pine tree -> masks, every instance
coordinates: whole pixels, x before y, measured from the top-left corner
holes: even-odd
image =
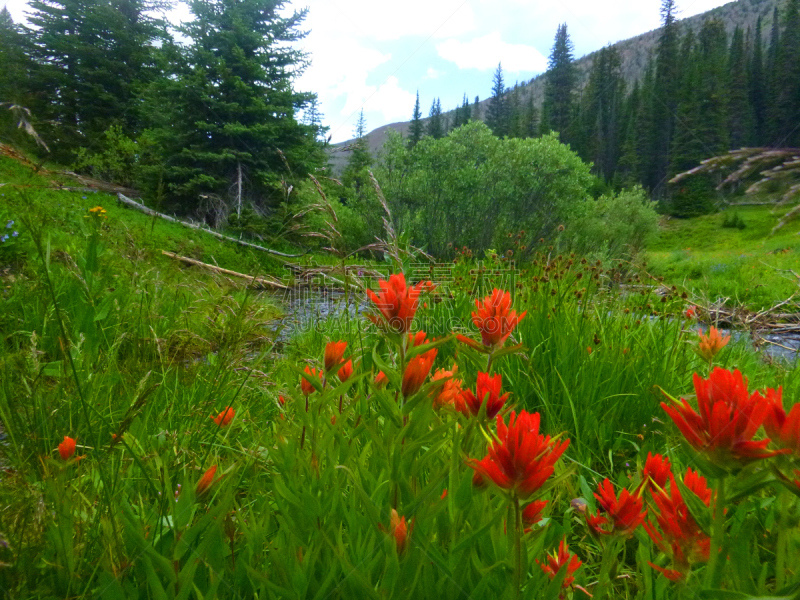
[[[32,65],[25,52],[25,43],[22,32],[15,24],[5,5],[0,11],[0,66],[0,102],[9,102],[27,107],[30,98],[28,94],[28,79]]]
[[[462,100],[461,113],[463,124],[469,123],[472,119],[472,113],[470,104],[466,94],[465,92]]]
[[[773,142],[777,145],[793,147],[800,146],[800,0],[788,0],[785,7],[785,14],[783,20],[783,29],[778,46],[775,69],[776,87],[775,111],[777,139]]]
[[[355,137],[347,165],[342,175],[342,183],[348,188],[352,189],[357,195],[361,195],[366,187],[370,184],[368,170],[373,161],[368,147],[366,119],[362,108],[354,131]]]
[[[508,115],[507,120],[507,135],[513,138],[520,138],[524,137],[523,126],[523,120],[524,116],[519,87],[517,83],[511,91],[507,93],[507,111]]]
[[[420,105],[419,92],[417,91],[415,104],[411,123],[409,127],[409,133],[408,144],[411,149],[419,142],[423,135],[423,128],[421,108]]]
[[[587,160],[594,163],[595,172],[611,181],[616,170],[620,152],[620,134],[625,85],[621,70],[621,59],[616,48],[610,46],[602,49],[596,55],[592,65],[587,86],[582,98],[581,141],[581,155]]]
[[[641,100],[640,86],[638,79],[625,102],[623,127],[621,133],[622,142],[620,158],[615,176],[615,185],[619,187],[641,182],[639,155],[637,151],[637,143],[638,139],[637,122],[639,117]]]
[[[437,140],[445,136],[445,126],[443,120],[440,99],[436,98],[432,103],[427,124],[426,134]]]
[[[282,182],[290,176],[286,163],[298,177],[321,164],[323,157],[321,146],[315,139],[316,128],[299,123],[295,116],[315,99],[313,94],[295,92],[292,88],[293,79],[305,66],[305,56],[294,44],[305,36],[300,27],[306,15],[306,10],[284,15],[284,0],[194,0],[190,6],[196,19],[186,24],[183,31],[190,41],[185,50],[184,67],[163,84],[163,104],[168,108],[153,134],[161,149],[164,162],[163,180],[172,196],[186,210],[196,209],[200,197],[211,198],[230,206],[229,198],[241,197],[269,209],[283,200]],[[243,180],[245,190],[237,184]]]
[[[474,99],[474,103],[473,103],[471,111],[471,115],[472,119],[477,120],[482,120],[482,112],[480,104],[479,96],[477,94]]]
[[[141,91],[158,73],[156,67],[156,40],[162,43],[167,39],[163,23],[150,16],[153,5],[147,0],[32,0],[28,36],[35,42],[31,53],[38,64],[37,76],[31,83],[33,93],[47,100],[43,117],[57,124],[53,132],[59,148],[66,151],[81,146],[94,145],[111,125],[120,125],[126,134],[133,135],[142,128]]]
[[[728,70],[729,92],[728,96],[729,110],[729,118],[727,126],[730,136],[730,148],[736,149],[746,146],[752,139],[753,115],[749,95],[748,69],[744,35],[740,27],[736,27],[731,43],[728,64]]]
[[[753,116],[753,144],[758,145],[765,145],[767,141],[765,128],[767,116],[766,81],[764,70],[762,29],[762,21],[759,15],[754,35],[749,70],[749,93]]]
[[[699,91],[701,100],[698,133],[705,147],[705,159],[724,153],[730,148],[729,121],[729,108],[728,104],[730,96],[728,70],[727,38],[724,23],[715,17],[705,21],[698,36],[698,43],[700,71],[700,82]]]
[[[486,118],[486,123],[496,136],[501,137],[508,134],[509,124],[509,109],[507,101],[502,67],[499,63],[493,78],[492,96],[489,101]]]
[[[572,122],[575,115],[575,101],[574,96],[577,83],[577,73],[573,58],[573,46],[568,33],[566,23],[558,27],[553,47],[549,59],[545,82],[543,114],[546,116],[543,120],[548,128],[558,132],[562,142],[568,143],[570,139]]]
[[[524,109],[522,123],[522,137],[527,138],[537,137],[539,132],[539,120],[538,113],[534,101],[533,94],[529,93]]]
[[[781,39],[780,32],[780,13],[776,4],[773,13],[770,40],[767,56],[766,79],[767,98],[766,115],[766,145],[777,143],[781,117],[778,106],[777,99],[780,93],[780,81],[778,65],[779,61]]]
[[[675,124],[675,116],[677,109],[677,100],[680,78],[680,71],[678,59],[679,45],[679,28],[676,17],[676,7],[675,0],[662,0],[661,12],[662,26],[656,49],[656,66],[653,99],[653,119],[652,128],[654,140],[652,175],[652,179],[649,183],[657,194],[661,194],[666,183]]]

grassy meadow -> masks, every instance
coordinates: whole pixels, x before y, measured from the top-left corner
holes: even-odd
[[[708,376],[712,364],[700,354],[695,323],[680,317],[688,304],[678,291],[662,297],[648,289],[620,295],[620,286],[637,278],[623,263],[603,266],[577,256],[540,253],[514,270],[500,259],[457,258],[434,290],[422,295],[413,325],[426,333],[416,346],[406,335],[349,314],[321,321],[280,345],[275,321],[285,309],[276,300],[225,277],[183,266],[161,255],[163,249],[244,273],[282,275],[279,260],[119,207],[112,196],[50,190],[48,182],[1,158],[0,222],[19,234],[0,250],[0,416],[5,432],[0,508],[0,592],[6,598],[630,598],[797,598],[800,588],[796,454],[725,464],[691,448],[660,405],[666,393],[695,401],[692,375]],[[763,210],[739,210],[748,228],[732,231],[715,225],[720,215],[667,226],[669,233],[648,252],[648,268],[671,281],[688,280],[694,256],[710,289],[724,295],[724,278],[711,275],[715,259],[731,265],[727,250],[752,239],[752,255],[734,271],[743,279],[760,262],[787,269],[791,255],[772,252],[789,246],[796,225],[762,243],[756,233],[767,227]],[[533,491],[480,475],[475,466],[503,437],[498,420],[487,415],[492,397],[504,404],[499,419],[509,424],[508,409],[540,414],[531,462],[540,465],[560,447],[560,458]],[[781,387],[787,408],[793,405],[800,381],[792,365],[755,354],[745,342],[730,342],[715,355],[712,365],[745,373],[750,390]],[[520,322],[489,352],[472,321],[475,303],[497,287],[509,291]],[[659,545],[638,525],[646,508],[653,528],[666,512],[658,494],[668,487],[683,494],[682,523],[694,533],[686,548],[707,548],[683,557],[669,544]],[[494,389],[473,413],[444,395],[450,380],[473,391],[485,373],[501,377],[502,390]],[[670,460],[678,482],[643,473],[649,452]],[[352,375],[341,375],[342,361],[324,367],[326,343],[347,341],[343,361],[352,360]],[[683,474],[688,467],[704,473],[717,501],[710,502]],[[755,282],[747,302],[773,301]],[[605,480],[620,493],[612,503],[597,488]],[[623,495],[638,514],[624,528]],[[556,555],[562,539],[570,550]]]
[[[792,207],[756,206],[730,206],[721,212],[689,219],[663,218],[657,238],[649,245],[646,257],[648,271],[657,276],[663,276],[666,282],[682,286],[691,291],[698,298],[711,303],[726,298],[729,305],[744,305],[756,311],[763,310],[789,298],[796,292],[800,270],[800,221],[790,221],[771,235],[772,230]],[[742,227],[722,227],[727,219],[730,225],[737,216]]]

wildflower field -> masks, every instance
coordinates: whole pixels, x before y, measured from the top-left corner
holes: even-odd
[[[274,329],[277,301],[218,276],[180,268],[160,255],[186,236],[162,223],[141,227],[109,197],[65,193],[55,198],[22,190],[5,192],[0,217],[16,231],[13,248],[0,246],[0,418],[4,431],[0,496],[0,593],[9,598],[648,598],[800,598],[800,405],[795,404],[800,383],[793,365],[770,360],[698,323],[679,291],[659,297],[622,264],[599,264],[543,246],[528,264],[514,266],[495,256],[479,262],[462,248],[445,281],[402,259],[388,262],[386,275],[351,292],[363,300],[369,318],[346,313],[317,322],[279,344]],[[223,267],[256,260],[251,255],[213,250]]]

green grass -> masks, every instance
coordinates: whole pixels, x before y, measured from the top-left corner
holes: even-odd
[[[794,273],[800,274],[800,221],[792,221],[772,235],[771,230],[791,207],[744,206],[729,208],[720,213],[688,219],[664,219],[658,237],[650,245],[646,254],[647,270],[655,276],[663,276],[666,283],[684,286],[697,298],[707,301],[726,299],[729,305],[744,305],[756,311],[762,310],[788,298],[797,291],[798,280]],[[737,213],[747,226],[743,229],[722,228],[726,215]]]
[[[525,537],[520,568],[514,560],[514,513],[503,493],[473,488],[468,458],[483,458],[495,423],[432,409],[428,388],[405,400],[395,391],[401,376],[394,344],[364,319],[332,318],[295,337],[277,353],[275,321],[281,310],[274,301],[204,271],[184,267],[160,255],[163,248],[243,272],[280,272],[280,262],[117,206],[110,196],[4,186],[0,218],[14,220],[20,234],[0,255],[0,416],[6,435],[0,496],[0,596],[11,598],[424,598],[452,600],[511,597],[513,574],[524,569],[525,598],[556,600],[559,591],[535,564],[564,537],[584,562],[575,583],[591,587],[601,573],[601,548],[569,501],[581,496],[594,508],[593,488],[607,475],[616,485],[635,489],[647,451],[667,453],[675,465],[695,464],[660,407],[660,388],[674,395],[692,394],[691,374],[709,368],[695,353],[696,335],[683,320],[667,318],[685,303],[678,295],[662,298],[649,291],[622,296],[614,283],[628,276],[572,257],[540,257],[515,276],[488,277],[471,261],[453,265],[451,288],[426,297],[415,322],[440,343],[434,369],[456,365],[464,386],[474,389],[477,373],[487,369],[486,359],[449,336],[456,331],[479,339],[470,319],[475,300],[498,286],[512,290],[516,311],[528,311],[514,335],[524,348],[493,363],[515,408],[541,412],[543,432],[572,441],[554,474],[559,483],[542,488],[547,520]],[[728,506],[736,548],[746,548],[750,563],[729,568],[737,576],[728,587],[764,596],[777,593],[772,576],[751,576],[751,563],[770,562],[780,546],[775,531],[780,513],[771,489]],[[668,564],[640,530],[621,556],[608,597],[665,599],[683,597],[647,564]],[[783,361],[766,362],[743,342],[727,346],[717,364],[745,372],[753,388],[782,385],[789,400],[800,393],[798,371]],[[334,380],[306,400],[298,383],[304,365],[320,367],[325,342],[346,339],[356,375],[341,386]],[[387,531],[391,507],[413,522],[408,548],[401,554]],[[44,185],[6,161],[0,161],[0,176],[7,182]],[[80,462],[63,463],[55,449],[66,434],[77,439]],[[218,478],[205,496],[194,493],[202,474],[215,466]],[[229,406],[237,413],[229,427],[218,428],[210,418]],[[368,385],[379,368],[395,381],[386,391]],[[86,210],[98,204],[108,209],[108,219],[91,217]],[[797,559],[795,540],[790,541],[786,565]],[[705,572],[698,566],[692,582],[696,586]]]

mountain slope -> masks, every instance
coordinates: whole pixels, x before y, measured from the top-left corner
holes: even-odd
[[[737,0],[722,6],[680,21],[682,35],[689,29],[698,32],[707,18],[718,18],[724,23],[729,37],[737,26],[742,27],[746,32],[750,29],[754,30],[758,17],[762,17],[762,41],[767,44],[772,23],[773,10],[776,5],[782,6],[786,0]],[[650,56],[655,50],[660,30],[657,29],[611,45],[619,51],[622,61],[622,74],[630,86],[643,75]],[[395,130],[406,136],[410,124],[408,121],[385,125],[370,132],[367,137],[371,153],[375,156],[382,147],[390,130]],[[520,85],[523,103],[532,95],[537,106],[541,106],[544,92],[545,74],[541,74],[526,83]],[[329,150],[330,162],[334,172],[342,172],[350,153],[347,148],[354,140],[350,140],[333,146]],[[592,64],[597,52],[593,52],[576,60],[581,87],[586,83]],[[477,118],[484,120],[489,101],[488,97],[479,103],[480,113]],[[467,94],[468,98],[474,96],[474,92]],[[445,113],[449,118],[452,114],[451,112]],[[409,107],[410,114],[413,107]]]

